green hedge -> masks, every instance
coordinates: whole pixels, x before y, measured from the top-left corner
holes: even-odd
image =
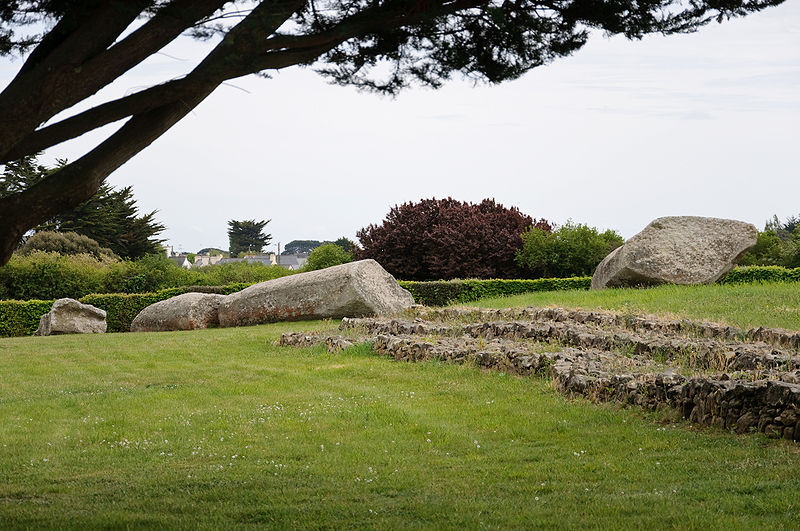
[[[411,292],[417,303],[432,306],[441,306],[454,303],[469,302],[489,297],[506,296],[536,291],[579,290],[589,289],[592,277],[574,277],[525,280],[476,280],[428,281],[399,281],[400,285]],[[93,294],[82,297],[80,301],[104,309],[107,313],[108,332],[129,331],[131,320],[146,306],[177,295],[189,292],[228,294],[239,291],[252,284],[248,283],[235,283],[223,286],[191,286],[167,289],[150,293],[128,294]],[[25,301],[8,300],[0,302],[0,337],[6,337],[30,335],[37,329],[41,316],[50,310],[54,301],[32,300]],[[741,283],[800,281],[800,268],[790,269],[777,266],[736,267],[719,282],[728,284]]]
[[[80,302],[92,305],[107,311],[107,332],[129,332],[131,322],[140,311],[152,304],[179,295],[190,292],[211,293],[226,295],[243,289],[252,284],[244,283],[237,283],[226,286],[193,286],[167,289],[152,293],[134,294],[93,294],[82,297]]]
[[[189,270],[179,267],[164,256],[150,256],[134,261],[120,261],[98,260],[89,255],[65,255],[37,251],[27,256],[13,255],[8,263],[0,268],[0,300],[48,300],[66,297],[75,298],[97,293],[151,293],[175,287],[226,286],[235,283],[252,283],[265,281],[296,273],[279,266],[267,266],[263,264],[242,262],[215,265]]]
[[[749,266],[747,267],[737,267],[730,271],[720,282],[728,284],[741,283],[785,282],[800,281],[800,268],[791,269],[778,266]]]
[[[54,301],[31,300],[25,301],[20,301],[12,300],[10,301],[0,301],[0,337],[9,337],[31,335],[35,332],[38,327],[41,316],[50,311]]]
[[[91,294],[78,299],[83,303],[90,304],[107,312],[107,332],[129,332],[131,322],[140,311],[152,304],[185,293],[179,288],[171,288],[153,293],[135,294]]]
[[[92,294],[79,298],[80,302],[90,304],[107,312],[107,332],[127,332],[134,317],[143,309],[151,304],[188,292],[216,293],[225,295],[239,291],[252,284],[246,283],[238,283],[225,286],[193,286],[167,289],[151,293],[127,294]],[[0,302],[0,337],[9,337],[31,335],[37,329],[41,317],[51,309],[54,300],[44,301],[35,300],[25,301],[6,300]]]
[[[418,281],[399,281],[400,285],[412,293],[416,302],[429,306],[441,306],[453,303],[469,302],[489,297],[506,296],[538,291],[579,290],[589,289],[592,277],[570,277],[572,278],[518,279],[477,280],[479,279],[422,282]]]

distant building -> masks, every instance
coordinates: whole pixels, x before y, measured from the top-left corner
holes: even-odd
[[[299,253],[297,254],[283,254],[279,256],[279,260],[277,264],[287,269],[294,270],[298,270],[302,268],[307,261],[308,253]]]
[[[240,258],[223,258],[215,262],[220,264],[241,262],[258,263],[266,265],[277,265],[277,259],[274,252],[270,252],[266,254],[256,254],[246,255]]]
[[[195,257],[194,267],[201,267],[209,265],[214,265],[218,263],[223,259],[223,255],[208,255],[204,254],[202,255],[198,254]]]
[[[188,259],[188,255],[179,255],[175,256],[168,256],[169,260],[175,263],[180,267],[188,269],[192,269],[193,265]]]

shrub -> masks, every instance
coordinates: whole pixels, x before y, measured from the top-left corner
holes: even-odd
[[[227,295],[241,290],[252,284],[245,283],[237,283],[225,286],[194,286],[170,288],[151,293],[136,293],[92,294],[81,298],[80,302],[93,305],[106,311],[107,315],[108,332],[126,332],[130,330],[130,324],[137,314],[146,307],[157,302],[179,295],[190,292],[213,293]]]
[[[296,273],[279,265],[271,266],[255,262],[235,262],[233,263],[219,264],[206,266],[196,270],[189,270],[194,279],[193,284],[204,285],[226,285],[236,283],[245,283],[250,284],[270,280]]]
[[[77,300],[95,306],[106,311],[107,332],[129,332],[131,322],[140,311],[151,304],[188,292],[216,293],[225,295],[239,291],[250,285],[246,283],[238,283],[225,286],[195,286],[165,289],[157,292],[128,294],[123,293],[105,294],[89,294]],[[38,326],[40,317],[50,310],[54,300],[32,300],[28,301],[0,300],[0,337],[32,335]]]
[[[0,337],[10,337],[32,335],[38,327],[41,316],[50,311],[54,302],[53,300],[46,301],[38,300],[21,301],[13,300],[11,301],[0,301]]]
[[[742,266],[773,266],[796,267],[800,266],[800,264],[794,264],[792,260],[800,247],[800,230],[797,237],[784,240],[780,238],[777,232],[773,230],[767,230],[758,233],[756,245],[741,256],[738,263]]]
[[[528,275],[537,278],[562,278],[578,276],[592,275],[598,264],[612,251],[623,243],[623,238],[611,229],[601,233],[596,228],[581,224],[574,224],[569,220],[565,225],[559,226],[555,231],[546,231],[536,227],[532,227],[522,234],[523,246],[516,254],[517,264],[525,270]]]
[[[120,261],[98,260],[89,255],[64,255],[34,251],[26,256],[14,255],[8,265],[0,267],[0,299],[55,299],[65,297],[78,298],[91,293],[150,293],[169,288],[198,285],[218,286],[239,283],[251,284],[288,275],[294,273],[282,267],[242,262],[209,266],[191,270],[182,269],[162,255],[151,255],[135,261]]]
[[[130,324],[137,314],[146,307],[157,302],[182,294],[185,291],[177,287],[152,293],[118,294],[92,294],[78,299],[83,303],[90,304],[107,312],[106,320],[108,327],[107,332],[126,332],[130,330]]]
[[[800,268],[795,268],[791,269],[778,266],[751,266],[747,267],[738,267],[733,269],[724,277],[718,282],[727,284],[742,283],[784,282],[789,282],[800,281]]]
[[[411,280],[449,279],[458,277],[495,278],[518,278],[520,271],[514,260],[515,252],[523,245],[519,235],[533,224],[548,232],[551,226],[544,220],[535,221],[515,208],[507,208],[488,199],[478,204],[466,203],[449,198],[440,200],[434,198],[393,207],[381,225],[370,225],[357,233],[362,246],[357,258],[373,258],[394,276]]]
[[[98,242],[87,236],[73,232],[40,231],[30,236],[20,248],[18,252],[22,255],[28,255],[34,251],[55,252],[64,255],[89,254],[98,259],[116,259],[116,257],[111,249],[101,247]]]
[[[591,283],[591,277],[574,277],[572,278],[521,279],[497,279],[485,280],[477,279],[421,282],[413,281],[399,281],[400,285],[411,292],[417,303],[432,306],[441,306],[453,303],[470,302],[489,297],[507,296],[530,292],[543,291],[574,290],[588,290]]]
[[[105,290],[104,277],[109,264],[99,260],[90,255],[63,255],[51,252],[33,251],[27,256],[14,255],[8,263],[0,268],[0,299],[16,299],[23,300],[36,299],[45,300],[66,297],[78,298],[84,295]]]
[[[756,245],[741,256],[738,264],[745,266],[767,266],[772,265],[793,268],[800,267],[800,215],[790,217],[783,223],[775,216],[766,222],[764,231],[759,231]]]
[[[111,265],[106,272],[103,289],[94,293],[147,293],[169,288],[194,284],[198,283],[192,272],[180,267],[169,259],[163,254],[155,254],[146,256],[134,261],[125,260]]]
[[[340,246],[334,243],[327,243],[317,247],[310,252],[306,263],[303,268],[306,271],[310,271],[322,269],[333,266],[351,262],[353,258],[352,254],[346,251]]]

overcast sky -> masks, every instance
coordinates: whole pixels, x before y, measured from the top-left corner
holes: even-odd
[[[289,69],[268,78],[242,77],[219,89],[186,118],[109,178],[115,186],[131,185],[143,213],[158,209],[157,219],[168,227],[163,236],[174,246],[190,253],[209,246],[227,248],[227,220],[271,219],[272,249],[291,240],[353,238],[358,229],[381,221],[393,205],[436,196],[477,202],[487,197],[536,217],[563,224],[568,218],[603,229],[612,227],[628,239],[657,216],[694,215],[734,218],[754,223],[760,229],[773,213],[782,218],[800,213],[800,2],[790,0],[783,5],[749,17],[710,26],[695,34],[630,41],[598,35],[571,57],[534,70],[519,80],[496,86],[477,86],[456,80],[440,90],[412,89],[393,99],[330,85],[311,70]],[[199,44],[188,39],[172,46],[99,95],[117,97],[189,71],[202,51]],[[56,157],[74,159],[99,140],[96,134],[50,149],[41,160],[49,165]],[[0,62],[0,76],[8,81],[20,63]]]

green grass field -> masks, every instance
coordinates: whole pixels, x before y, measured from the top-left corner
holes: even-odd
[[[332,355],[319,348],[301,350],[273,345],[281,331],[327,329],[336,323],[308,322],[188,332],[0,339],[0,528],[85,527],[468,528],[796,528],[800,519],[800,445],[759,435],[735,436],[718,430],[694,428],[668,412],[653,413],[563,398],[540,378],[520,378],[442,363],[402,364],[373,356],[365,345]],[[625,306],[681,314],[683,296],[660,288],[655,295],[618,293],[537,294],[540,303],[567,306]],[[739,287],[691,291],[690,298],[719,301],[713,313],[736,323]],[[780,322],[783,307],[798,301],[798,287],[770,286],[760,296],[775,304],[763,315]],[[504,304],[531,304],[530,300],[505,299]]]
[[[621,289],[594,291],[564,291],[538,292],[503,298],[485,299],[468,305],[493,308],[535,306],[554,306],[590,309],[596,308],[634,313],[648,313],[720,322],[744,328],[763,326],[800,330],[800,282],[779,283],[696,286],[681,286],[667,285],[646,289]]]

